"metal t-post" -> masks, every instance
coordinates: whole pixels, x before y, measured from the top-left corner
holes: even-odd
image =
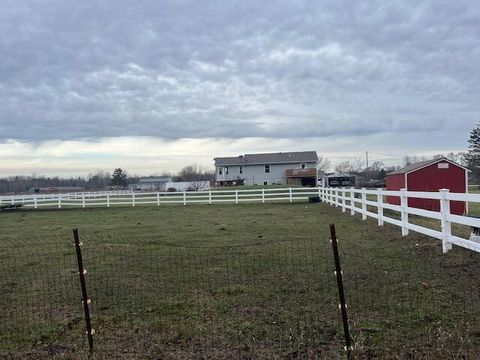
[[[330,227],[331,237],[331,241],[333,252],[335,264],[335,270],[334,274],[336,276],[340,302],[339,307],[341,311],[345,340],[347,354],[347,358],[350,359],[352,350],[351,340],[350,336],[348,319],[347,312],[347,306],[345,301],[345,297],[343,283],[343,274],[341,269],[340,258],[338,248],[338,238],[337,240],[335,225],[331,223]]]
[[[85,278],[86,271],[83,266],[83,262],[78,231],[75,227],[73,230],[74,244],[76,251],[78,267],[78,271],[80,279],[80,283],[82,295],[82,300],[84,311],[86,326],[86,332],[88,340],[90,354],[93,350],[93,330],[91,326],[91,321],[89,308],[90,300],[88,297],[87,292]]]

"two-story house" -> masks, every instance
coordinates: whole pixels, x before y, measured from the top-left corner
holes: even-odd
[[[214,158],[216,171],[216,184],[221,186],[245,184],[246,185],[264,185],[279,184],[311,186],[316,186],[318,178],[317,173],[318,157],[316,151],[306,151],[302,152],[289,152],[254,154],[247,154],[236,157],[218,157]]]

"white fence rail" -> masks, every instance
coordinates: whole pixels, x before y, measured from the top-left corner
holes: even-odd
[[[138,192],[124,191],[54,194],[37,194],[6,196],[0,196],[0,206],[20,205],[31,208],[43,208],[100,207],[149,205],[176,204],[187,204],[248,203],[291,202],[306,201],[309,197],[318,196],[324,202],[342,208],[343,212],[349,210],[352,215],[359,213],[364,220],[370,217],[377,219],[379,227],[387,223],[401,227],[403,237],[407,235],[410,230],[442,240],[442,247],[444,252],[449,251],[454,244],[480,253],[480,243],[454,235],[452,231],[452,224],[457,224],[480,228],[480,218],[456,215],[450,212],[450,201],[458,201],[480,203],[480,194],[450,193],[447,189],[436,192],[387,191],[382,189],[326,188],[283,188],[240,190],[239,189],[225,190],[192,191],[174,192]],[[440,201],[440,212],[408,207],[408,198],[432,199]],[[441,230],[425,227],[409,222],[409,214],[440,221]],[[400,197],[401,205],[389,204],[383,199],[387,196]],[[389,210],[397,214],[397,218],[387,216],[384,210]]]
[[[480,194],[450,193],[448,189],[443,189],[438,192],[413,192],[403,189],[399,191],[389,191],[382,189],[373,190],[348,188],[319,188],[321,201],[337,207],[341,207],[343,212],[350,210],[351,215],[358,213],[362,215],[363,221],[370,217],[377,219],[379,226],[389,223],[400,227],[403,236],[408,235],[410,230],[441,240],[444,254],[452,249],[452,245],[460,246],[480,253],[480,243],[475,241],[457,236],[452,233],[452,224],[457,224],[480,228],[480,218],[465,216],[455,215],[450,212],[450,201],[456,201],[480,203]],[[407,206],[409,198],[414,198],[438,200],[440,204],[440,212],[421,209]],[[409,214],[440,221],[440,231],[409,222]],[[389,204],[383,199],[387,196],[392,196],[400,198],[400,205]],[[397,214],[397,218],[389,217],[385,215],[384,209],[390,210]]]
[[[128,205],[132,206],[141,205],[182,204],[184,205],[198,203],[212,204],[217,203],[234,203],[261,202],[261,203],[282,201],[286,202],[305,201],[312,196],[320,196],[320,188],[277,188],[268,189],[258,188],[260,189],[242,190],[234,189],[226,190],[185,191],[179,192],[101,192],[56,194],[36,194],[4,196],[0,197],[0,205],[19,205],[32,208],[55,208],[105,206]]]

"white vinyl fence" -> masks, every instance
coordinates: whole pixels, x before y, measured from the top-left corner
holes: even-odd
[[[108,207],[118,205],[128,205],[132,206],[141,205],[181,204],[185,205],[197,203],[211,204],[220,203],[235,203],[258,202],[262,203],[284,201],[284,202],[305,201],[312,196],[320,196],[320,188],[277,188],[268,189],[258,188],[260,189],[242,190],[235,189],[227,190],[213,190],[170,192],[134,192],[130,191],[114,192],[69,193],[65,194],[36,194],[5,196],[0,197],[0,205],[6,206],[11,205],[19,205],[32,208],[54,208],[104,206]]]
[[[480,203],[480,194],[450,193],[448,189],[443,189],[438,192],[416,192],[403,190],[397,191],[391,191],[380,189],[373,190],[348,188],[319,188],[320,196],[323,202],[342,208],[343,213],[350,209],[351,216],[357,213],[362,214],[362,219],[366,220],[368,216],[377,219],[379,226],[389,223],[400,227],[403,236],[408,235],[410,230],[442,240],[442,248],[444,253],[448,252],[454,244],[480,253],[480,244],[475,237],[467,239],[452,234],[452,224],[457,224],[480,228],[480,218],[450,214],[450,201],[475,202]],[[408,198],[432,199],[440,201],[440,212],[408,207]],[[439,220],[441,227],[440,231],[409,222],[409,215],[414,215],[429,219]],[[384,197],[391,196],[400,198],[401,205],[386,204]],[[398,218],[388,217],[383,210],[391,210],[392,217],[396,214]]]
[[[377,219],[379,227],[388,222],[401,228],[403,236],[407,236],[410,230],[442,240],[442,247],[444,252],[449,251],[454,244],[480,253],[480,243],[475,241],[457,236],[452,233],[452,224],[457,224],[480,228],[480,218],[450,214],[450,201],[458,201],[480,203],[480,194],[450,193],[447,189],[436,192],[389,191],[382,189],[324,188],[318,188],[282,188],[241,190],[237,189],[225,190],[192,191],[174,192],[137,192],[125,191],[55,194],[39,194],[4,196],[0,197],[0,207],[16,206],[20,205],[31,208],[53,208],[130,206],[145,205],[180,204],[185,205],[199,203],[207,204],[228,203],[236,204],[243,203],[296,202],[307,201],[309,197],[319,197],[324,202],[342,208],[343,212],[349,210],[352,215],[359,213],[364,220],[370,217]],[[440,212],[408,207],[408,198],[434,199],[440,201]],[[409,214],[440,221],[441,231],[426,227],[409,222]],[[384,199],[387,195],[401,198],[401,205],[387,204]],[[397,218],[387,216],[383,210],[390,210]]]

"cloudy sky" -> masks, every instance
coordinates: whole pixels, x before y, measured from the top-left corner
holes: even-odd
[[[133,1],[1,0],[0,23],[0,175],[39,173],[43,174],[84,175],[97,169],[110,169],[120,166],[136,174],[158,173],[164,170],[174,171],[191,162],[212,167],[212,158],[253,152],[315,150],[335,161],[363,156],[368,149],[373,160],[381,160],[389,164],[399,162],[404,155],[464,151],[469,132],[480,120],[480,3],[474,0],[388,1],[182,1]]]

